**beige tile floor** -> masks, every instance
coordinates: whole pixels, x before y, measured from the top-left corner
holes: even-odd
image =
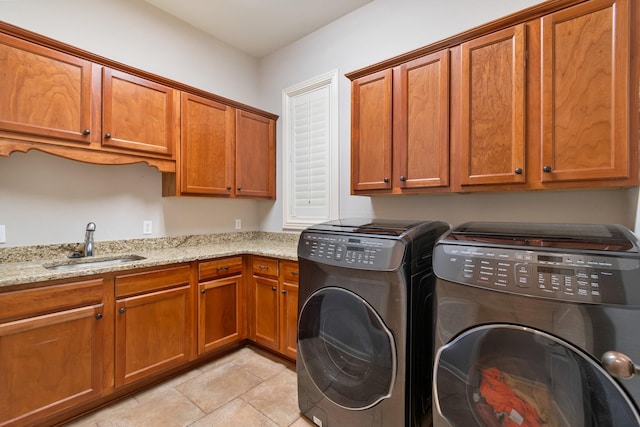
[[[297,391],[295,367],[291,364],[253,347],[247,346],[212,362],[90,414],[66,425],[70,427],[123,427],[188,426],[192,427],[219,426],[307,427],[315,425],[300,416],[297,401]]]

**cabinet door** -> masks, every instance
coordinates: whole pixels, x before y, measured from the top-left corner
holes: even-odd
[[[393,150],[394,154],[393,177],[393,186],[403,189],[416,188],[447,187],[449,182],[449,51],[445,50],[404,64],[394,69],[393,108]]]
[[[93,305],[0,324],[0,425],[28,425],[51,414],[100,396],[102,390],[103,342],[103,333],[104,325],[102,304]]]
[[[179,287],[116,300],[116,386],[121,386],[177,366],[191,359],[193,330],[190,306],[190,285]]]
[[[525,25],[518,26],[493,33],[462,44],[461,49],[460,94],[460,134],[458,143],[459,157],[457,162],[460,185],[497,184],[516,184],[525,182],[525,80]]]
[[[630,59],[630,13],[628,0],[592,0],[542,18],[542,118],[542,169],[539,173],[543,182],[626,178],[630,177],[630,158],[629,113],[630,96],[635,96],[628,90]]]
[[[372,190],[390,190],[392,185],[392,69],[381,71],[353,81],[351,91],[351,187],[352,193],[365,192]]]
[[[235,158],[236,172],[236,197],[275,199],[276,195],[275,184],[276,165],[275,152],[275,120],[241,110],[236,110],[236,154]]]
[[[244,338],[242,330],[242,320],[244,313],[242,302],[242,276],[238,275],[222,279],[200,283],[199,288],[199,318],[198,341],[198,355]]]
[[[179,133],[179,102],[177,90],[125,73],[107,68],[103,68],[103,131],[102,146],[106,147],[139,151],[157,155],[164,155],[172,158],[177,144]]]
[[[201,194],[228,195],[234,194],[234,130],[235,110],[231,107],[211,100],[186,93],[182,93],[181,100],[181,158],[180,187],[182,193]]]
[[[283,277],[281,289],[280,312],[280,352],[291,359],[296,359],[297,347],[298,298],[298,264],[294,262],[281,262]]]
[[[275,350],[279,350],[278,320],[278,280],[257,276],[253,276],[254,289],[253,290],[253,314],[254,318],[253,333],[255,342]]]
[[[92,108],[96,108],[92,96],[100,94],[92,91],[92,72],[94,65],[90,62],[55,50],[49,49],[2,34],[0,34],[0,119],[0,129],[19,133],[35,135],[89,144],[91,132],[99,133],[99,122],[92,120]]]

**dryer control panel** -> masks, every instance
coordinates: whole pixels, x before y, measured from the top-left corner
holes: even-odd
[[[307,259],[322,263],[349,268],[372,270],[392,271],[400,267],[405,253],[405,244],[399,240],[365,237],[350,235],[315,233],[307,233],[301,235],[298,248],[298,256]]]
[[[434,272],[441,279],[469,285],[525,295],[579,302],[592,303],[628,304],[630,295],[625,288],[625,284],[637,283],[640,278],[640,261],[636,258],[613,257],[613,256],[518,250],[499,248],[444,244],[436,246],[434,254]]]

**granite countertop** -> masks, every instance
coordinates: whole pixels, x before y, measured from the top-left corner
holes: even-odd
[[[158,266],[244,254],[260,255],[290,260],[297,260],[297,244],[300,234],[288,233],[244,232],[151,239],[141,239],[106,242],[96,242],[96,255],[92,258],[96,260],[109,259],[125,255],[139,255],[145,259],[114,264],[59,270],[48,269],[43,266],[73,261],[68,257],[79,248],[77,244],[48,245],[0,249],[0,288],[22,284],[40,282],[58,279],[71,278],[149,267]]]

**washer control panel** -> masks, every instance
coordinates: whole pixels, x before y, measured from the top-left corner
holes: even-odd
[[[627,299],[623,283],[633,276],[637,282],[640,265],[639,259],[615,257],[604,255],[574,254],[555,252],[543,252],[455,245],[438,245],[434,255],[434,270],[437,276],[443,279],[475,286],[527,295],[572,301],[598,303],[625,303]]]
[[[302,233],[298,248],[298,256],[304,258],[318,262],[345,267],[372,270],[393,270],[399,267],[403,259],[405,247],[401,241],[396,240],[355,236],[335,234],[311,233]]]

